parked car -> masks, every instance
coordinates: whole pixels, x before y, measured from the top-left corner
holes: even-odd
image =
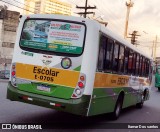
[[[9,79],[10,75],[10,70],[1,70],[0,73],[0,78],[3,79]]]

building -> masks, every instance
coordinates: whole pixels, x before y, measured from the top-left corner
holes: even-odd
[[[9,69],[11,63],[13,52],[13,50],[16,38],[16,32],[18,25],[19,21],[19,17],[20,13],[15,11],[11,11],[2,9],[0,12],[0,70],[5,68]]]
[[[25,0],[25,7],[24,14],[33,14],[33,12],[36,14],[56,14],[71,15],[71,8],[72,8],[71,4],[70,4],[63,2],[62,2],[58,0]]]
[[[35,1],[37,0],[25,0],[24,6],[25,10],[24,9],[23,14],[27,14],[26,15],[30,14],[34,14],[35,8]]]

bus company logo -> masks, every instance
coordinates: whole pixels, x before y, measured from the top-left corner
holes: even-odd
[[[50,63],[51,65],[52,59],[51,61],[52,56],[45,56],[44,54],[42,61],[44,66],[42,67],[47,67],[48,69],[49,65]]]
[[[61,25],[59,29],[64,30],[70,30],[71,25],[69,24],[63,24],[65,25]]]
[[[2,129],[11,129],[11,124],[2,124]]]
[[[65,69],[67,69],[71,67],[72,63],[72,62],[70,58],[63,58],[61,62],[61,66]]]

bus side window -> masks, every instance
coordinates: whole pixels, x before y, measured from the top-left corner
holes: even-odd
[[[142,71],[141,69],[142,73],[141,71],[141,76],[144,76],[144,60],[145,58],[143,56],[142,63]]]
[[[143,58],[144,57],[140,56],[140,60],[139,64],[140,62],[139,67],[139,76],[141,76],[142,70],[142,62]]]
[[[137,54],[136,61],[136,68],[135,75],[138,75],[139,73],[139,62],[140,58],[139,54]]]
[[[112,69],[114,73],[117,73],[118,69],[118,64],[119,58],[118,54],[119,56],[119,44],[115,43],[113,55],[113,62]]]
[[[107,47],[105,59],[105,72],[112,72],[112,59],[113,57],[112,58],[113,54],[113,46],[114,46],[113,42],[114,44],[113,40],[109,39],[108,39],[107,43]]]
[[[150,61],[148,61],[148,66],[149,66],[148,70],[149,80],[152,81],[152,75],[153,69],[151,68],[153,68]]]
[[[150,69],[149,64],[149,60],[147,58],[146,70],[146,76],[150,75],[149,74],[149,67]]]
[[[133,51],[131,50],[130,49],[129,54],[128,67],[128,74],[132,74],[132,70],[133,62]]]
[[[119,58],[118,70],[120,73],[124,73],[124,46],[120,45]]]
[[[136,67],[136,59],[137,55],[138,54],[134,53],[133,54],[132,67],[132,74],[135,75]]]
[[[146,59],[144,59],[144,69],[143,76],[146,77]]]
[[[127,48],[125,48],[124,57],[125,55],[124,60],[125,58],[124,63],[124,73],[127,74],[128,72],[128,63],[129,53],[129,49]]]
[[[98,60],[98,71],[104,71],[104,61],[105,57],[106,45],[107,40],[105,36],[101,36],[100,43],[99,53]]]

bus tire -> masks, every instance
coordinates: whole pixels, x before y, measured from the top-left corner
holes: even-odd
[[[142,96],[143,96],[141,102],[136,104],[136,107],[140,109],[143,107],[144,101],[146,94],[146,90],[145,90]]]
[[[143,107],[144,101],[140,101],[142,102],[136,104],[136,107],[140,109]]]
[[[114,112],[112,114],[112,118],[113,120],[117,120],[119,118],[122,108],[123,99],[122,95],[120,95],[117,100],[114,110]]]
[[[158,87],[158,91],[160,91],[160,87]]]

